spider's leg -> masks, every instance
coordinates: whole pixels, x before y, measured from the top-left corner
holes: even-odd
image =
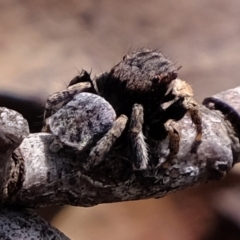
[[[57,92],[50,96],[47,100],[45,105],[44,118],[45,119],[49,117],[55,113],[63,106],[73,99],[74,95],[75,95],[81,92],[90,92],[92,91],[91,84],[88,82],[82,82],[73,85],[59,92]]]
[[[148,154],[147,145],[144,139],[145,138],[142,129],[143,128],[144,114],[143,106],[139,104],[134,104],[132,111],[130,125],[129,131],[132,150],[132,155],[133,165],[134,169],[139,170],[145,169],[147,168],[149,159],[148,158]]]
[[[91,151],[88,158],[84,164],[83,163],[84,170],[88,170],[94,166],[96,166],[104,160],[104,158],[111,148],[116,141],[121,135],[126,126],[126,125],[128,118],[124,115],[120,115],[114,122],[112,128],[98,141],[96,145]]]
[[[173,120],[168,120],[164,125],[168,133],[169,139],[169,153],[166,161],[164,162],[163,167],[167,167],[167,166],[169,163],[174,157],[178,153],[179,149],[180,139],[180,131],[178,123]]]
[[[200,112],[199,105],[192,97],[185,97],[183,103],[183,105],[185,108],[189,113],[191,117],[193,123],[195,124],[196,128],[196,133],[195,142],[200,143],[202,138],[202,121]]]
[[[196,128],[196,132],[195,142],[199,144],[201,142],[202,134],[202,123],[201,116],[199,108],[199,104],[197,103],[193,97],[193,91],[190,85],[186,82],[180,79],[175,79],[171,84],[172,89],[172,93],[177,101],[182,100],[182,105],[185,110],[189,112],[193,123],[195,124]]]

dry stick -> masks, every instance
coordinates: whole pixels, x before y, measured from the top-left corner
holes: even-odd
[[[44,240],[48,239],[61,240],[70,240],[65,235],[55,228],[53,227],[47,222],[37,215],[34,211],[25,209],[1,208],[0,211],[0,239],[18,240],[23,239],[40,239]]]
[[[161,167],[161,163],[165,161],[168,153],[168,140],[158,143],[148,141],[149,145],[150,162],[159,163],[158,167],[144,171],[134,171],[129,160],[129,151],[127,147],[114,147],[106,157],[104,162],[99,166],[86,172],[83,171],[82,164],[87,159],[87,154],[78,154],[72,151],[62,150],[58,153],[49,152],[49,146],[53,139],[53,135],[44,133],[31,134],[26,137],[27,131],[27,124],[23,119],[19,122],[20,115],[5,108],[0,108],[0,115],[19,115],[14,117],[2,118],[1,128],[3,129],[0,138],[1,149],[1,159],[2,163],[0,167],[1,181],[1,191],[0,198],[2,203],[28,207],[40,207],[52,205],[58,205],[93,206],[100,203],[105,203],[164,197],[167,193],[179,190],[214,179],[219,179],[239,161],[239,142],[234,129],[219,111],[210,110],[201,105],[201,111],[203,123],[203,138],[195,153],[191,151],[196,133],[195,127],[188,116],[184,117],[179,123],[181,128],[181,139],[179,152],[166,168]],[[235,94],[240,99],[240,87],[218,94],[218,97]],[[16,141],[9,141],[8,131],[17,136],[19,146],[10,158],[9,154],[16,146]],[[6,141],[9,146],[6,150]],[[236,104],[239,111],[240,105]]]
[[[13,196],[22,185],[22,178],[23,180],[25,166],[24,165],[23,159],[16,157],[16,155],[12,153],[14,149],[20,145],[24,137],[28,137],[29,131],[27,121],[18,113],[12,110],[5,108],[0,108],[0,124],[1,128],[0,135],[0,157],[1,165],[0,169],[1,181],[1,201],[7,203],[9,196]],[[12,239],[10,240],[19,239],[48,239],[65,240],[69,239],[63,234],[44,220],[40,218],[37,214],[30,210],[22,209],[18,209],[14,206],[8,207],[1,206],[0,211],[0,239]]]
[[[1,163],[0,172],[2,180],[0,184],[0,196],[3,206],[0,211],[0,238],[27,239],[34,236],[40,239],[52,238],[64,240],[68,238],[43,220],[32,211],[23,209],[16,209],[17,204],[28,207],[39,207],[55,204],[59,205],[68,204],[80,206],[92,206],[100,203],[122,201],[155,197],[163,197],[168,193],[211,180],[221,178],[235,163],[239,162],[239,118],[240,106],[237,101],[240,96],[240,87],[218,94],[217,97],[224,100],[236,108],[234,109],[216,99],[206,99],[205,104],[212,109],[217,109],[222,111],[213,111],[202,106],[201,110],[203,121],[203,136],[202,143],[198,146],[196,154],[192,152],[192,144],[195,137],[195,127],[187,116],[180,122],[181,132],[180,152],[167,168],[161,167],[161,163],[165,161],[168,151],[168,142],[157,143],[149,142],[150,161],[160,163],[156,169],[150,169],[144,172],[133,171],[132,166],[128,161],[129,153],[126,147],[119,148],[115,147],[107,156],[104,163],[100,166],[87,172],[82,171],[82,164],[86,159],[88,155],[79,155],[73,152],[60,152],[56,154],[49,151],[49,145],[52,141],[53,137],[49,134],[40,133],[27,136],[29,132],[26,120],[17,112],[4,108],[0,108],[0,157]],[[5,204],[12,204],[10,208],[4,207]]]

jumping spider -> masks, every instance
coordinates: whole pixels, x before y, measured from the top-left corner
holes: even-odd
[[[150,138],[159,141],[163,140],[169,133],[169,159],[177,153],[179,149],[179,132],[174,121],[180,120],[189,111],[192,120],[196,127],[196,136],[195,141],[200,143],[202,135],[202,129],[198,103],[194,100],[192,88],[184,81],[177,77],[177,69],[171,61],[164,56],[161,52],[144,48],[124,56],[122,61],[112,68],[110,72],[101,74],[92,80],[89,73],[83,71],[80,76],[75,77],[69,84],[68,89],[54,95],[47,100],[45,112],[45,118],[50,117],[53,107],[55,110],[61,106],[55,107],[58,103],[64,100],[65,104],[76,92],[83,92],[87,89],[80,89],[76,86],[82,82],[89,82],[91,86],[87,91],[100,95],[110,103],[115,111],[118,118],[126,117],[131,120],[123,127],[129,131],[126,131],[131,143],[133,167],[136,169],[146,169],[148,165],[148,152],[146,143],[144,133]],[[97,157],[99,163],[107,153],[102,146],[107,145],[109,150],[117,138],[108,137],[103,141],[98,142],[91,152],[87,163],[89,168]],[[109,136],[115,134],[116,129],[109,129]],[[164,103],[171,103],[168,107],[164,108]],[[77,89],[72,92],[71,88]]]

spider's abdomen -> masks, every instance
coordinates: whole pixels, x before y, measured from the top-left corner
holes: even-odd
[[[110,73],[103,79],[97,81],[98,90],[101,96],[103,96],[113,107],[118,114],[122,113],[130,115],[133,104],[138,103],[143,105],[146,113],[149,115],[153,114],[160,105],[171,81],[177,78],[177,69],[172,62],[168,59],[159,51],[146,49],[141,49],[123,57],[123,60],[111,69]]]

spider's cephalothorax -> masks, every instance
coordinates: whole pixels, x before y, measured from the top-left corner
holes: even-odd
[[[141,49],[123,57],[122,61],[112,68],[110,72],[101,74],[92,80],[89,74],[85,71],[71,81],[67,89],[54,95],[48,99],[46,106],[45,117],[49,116],[72,98],[76,93],[88,91],[99,95],[107,100],[111,105],[115,111],[117,117],[116,122],[123,122],[120,132],[118,128],[118,124],[113,124],[113,128],[109,130],[105,137],[96,144],[97,151],[91,151],[88,161],[88,168],[95,162],[100,162],[116,140],[121,134],[128,118],[127,128],[128,136],[132,150],[131,156],[133,161],[133,165],[135,169],[146,169],[148,165],[148,156],[147,147],[145,140],[144,133],[149,137],[155,140],[160,141],[168,135],[170,140],[169,145],[170,152],[168,156],[173,156],[178,152],[179,142],[179,133],[176,129],[172,120],[179,121],[188,110],[193,121],[196,125],[197,133],[196,141],[201,141],[201,120],[197,103],[193,98],[192,88],[184,81],[177,78],[177,69],[171,61],[165,57],[161,52],[147,49]],[[167,108],[162,107],[165,102],[171,102]],[[88,84],[88,88],[84,87],[84,83]],[[60,101],[64,103],[59,105]]]
[[[172,124],[172,120],[178,121],[184,116],[187,111],[190,113],[192,120],[196,125],[197,133],[196,141],[200,142],[202,130],[198,104],[193,98],[193,92],[191,86],[181,79],[177,78],[177,69],[171,61],[158,51],[144,48],[134,52],[125,56],[122,61],[112,68],[110,72],[96,78],[95,82],[98,94],[105,98],[111,104],[118,115],[124,114],[130,119],[129,134],[131,142],[133,163],[136,169],[143,169],[147,167],[148,161],[147,147],[144,138],[143,131],[149,137],[155,140],[162,141],[169,133],[170,141],[170,151],[169,156],[174,156],[178,151],[179,147],[179,133],[175,128],[176,124]],[[162,106],[166,102],[170,102],[169,107],[165,108]]]
[[[118,115],[123,113],[130,117],[133,105],[137,103],[143,105],[145,114],[145,119],[154,114],[162,102],[169,85],[171,81],[177,78],[177,69],[172,62],[168,59],[160,52],[147,49],[142,49],[125,56],[124,56],[122,61],[112,68],[110,72],[102,77],[96,79],[96,83],[99,95],[103,96],[113,107]]]

